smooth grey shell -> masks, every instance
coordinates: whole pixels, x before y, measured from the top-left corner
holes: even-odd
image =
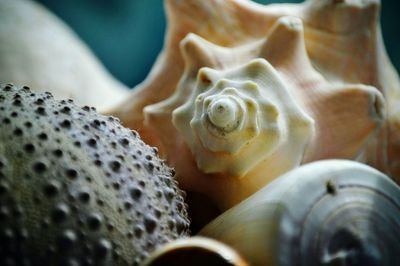
[[[318,265],[400,265],[400,188],[386,176],[373,168],[356,162],[341,160],[328,160],[308,164],[291,171],[277,179],[246,200],[221,215],[203,229],[199,234],[219,240],[238,250],[251,265],[278,265],[282,266],[297,265],[311,266]]]

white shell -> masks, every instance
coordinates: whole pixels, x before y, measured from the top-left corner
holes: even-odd
[[[89,49],[67,25],[37,2],[28,0],[0,0],[0,83],[13,83],[20,86],[29,86],[38,91],[49,91],[57,98],[73,98],[78,105],[90,105],[102,110],[107,109],[119,102],[127,96],[129,92],[127,88],[111,76]]]
[[[286,154],[288,160],[299,164],[303,155],[302,150],[312,134],[313,128],[312,119],[298,107],[288,92],[287,86],[280,79],[278,74],[268,62],[262,59],[256,59],[247,64],[235,69],[220,72],[203,67],[199,72],[196,87],[187,102],[173,111],[172,116],[172,121],[190,148],[200,170],[205,173],[218,173],[229,176],[242,177],[267,158],[280,153]],[[151,105],[144,110],[151,113]]]
[[[201,230],[200,235],[216,239],[229,245],[241,253],[250,264],[255,266],[274,265],[344,265],[348,264],[363,265],[370,263],[377,265],[399,265],[400,213],[400,188],[384,174],[368,166],[356,162],[340,160],[328,160],[311,163],[300,167],[283,175],[244,201],[225,212]]]

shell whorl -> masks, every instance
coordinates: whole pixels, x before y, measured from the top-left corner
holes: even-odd
[[[243,109],[241,108],[243,105],[237,101],[233,95],[229,97],[229,94],[236,94],[237,90],[234,87],[224,88],[225,95],[220,96],[216,99],[206,99],[207,104],[205,103],[206,106],[204,106],[207,110],[205,115],[208,119],[211,125],[219,131],[222,136],[226,134],[231,132],[237,128],[242,124],[243,116]],[[198,97],[196,100],[201,101]]]
[[[300,167],[282,176],[247,199],[221,215],[203,229],[199,234],[211,237],[230,245],[240,252],[253,265],[396,265],[400,263],[398,254],[400,246],[400,188],[386,176],[372,168],[355,162],[340,160],[330,160],[311,163]]]
[[[376,106],[383,106],[382,95],[374,87],[357,84],[335,84],[328,81],[314,68],[307,55],[304,39],[304,31],[301,20],[295,17],[282,17],[276,21],[264,38],[259,40],[235,47],[223,47],[208,41],[194,34],[189,34],[181,43],[181,50],[185,63],[185,70],[173,95],[165,100],[144,108],[145,126],[158,136],[162,144],[159,148],[177,172],[177,177],[182,187],[189,191],[194,190],[207,195],[215,201],[225,201],[219,207],[223,209],[245,198],[281,174],[298,166],[302,163],[327,158],[338,158],[353,159],[362,151],[368,141],[382,124],[383,114]],[[214,182],[214,188],[208,188],[210,182]],[[183,155],[178,158],[174,155],[178,152]],[[340,130],[351,126],[352,130]],[[243,181],[232,181],[237,178]],[[331,128],[341,129],[336,131]]]
[[[315,144],[315,150],[307,154],[303,162],[329,158],[360,158],[363,151],[365,161],[393,177],[400,176],[399,157],[400,145],[398,108],[400,83],[398,75],[391,64],[385,50],[379,25],[380,0],[308,0],[299,4],[285,4],[261,5],[250,1],[234,0],[230,1],[210,0],[203,1],[191,0],[184,1],[168,0],[166,3],[169,26],[166,38],[167,43],[149,78],[136,89],[128,100],[130,106],[123,106],[116,114],[128,125],[145,130],[142,136],[146,139],[154,140],[153,132],[147,129],[145,115],[142,111],[144,106],[154,104],[173,96],[179,79],[188,72],[188,57],[179,51],[187,34],[192,33],[223,48],[219,50],[226,55],[217,59],[210,53],[203,53],[204,57],[192,58],[200,68],[206,66],[221,69],[245,63],[254,58],[254,52],[243,53],[238,48],[229,53],[225,48],[233,48],[265,40],[265,35],[277,25],[274,33],[285,33],[272,36],[277,42],[275,46],[267,45],[260,55],[265,58],[282,74],[291,82],[309,86],[308,91],[313,91],[316,80],[321,78],[337,84],[359,83],[375,87],[384,95],[386,103],[386,120],[378,137],[369,138],[368,148],[361,151],[359,143],[346,146],[350,149],[341,149],[335,142],[343,138],[332,136],[322,137],[320,142]],[[304,78],[307,71],[311,66],[318,70],[312,79]],[[367,130],[361,129],[365,133],[351,137],[355,142],[366,139]],[[289,28],[282,19],[285,16],[297,17],[300,23],[290,18]],[[326,150],[317,151],[323,143],[332,143]],[[294,42],[296,38],[303,43],[303,48]],[[303,35],[301,24],[304,24],[304,40],[298,37]],[[302,56],[299,50],[306,50],[307,55]],[[293,58],[290,54],[297,54],[298,58]],[[305,97],[312,100],[312,94]],[[320,110],[310,110],[316,114]],[[319,128],[329,128],[324,124]],[[346,131],[353,134],[353,129]],[[307,58],[308,62],[299,60]]]
[[[297,106],[288,92],[287,85],[280,79],[278,74],[270,64],[264,59],[256,59],[246,64],[230,70],[219,71],[208,68],[200,69],[192,96],[187,102],[172,112],[172,120],[174,125],[183,136],[185,141],[189,146],[200,170],[206,173],[218,173],[226,176],[243,176],[256,165],[279,148],[286,148],[288,141],[294,146],[304,147],[312,132],[312,119]],[[301,152],[295,160],[301,160],[302,154]]]

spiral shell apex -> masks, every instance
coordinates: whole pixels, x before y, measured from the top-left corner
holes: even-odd
[[[224,47],[211,42],[195,34],[188,34],[179,45],[185,64],[185,69],[173,95],[160,102],[145,107],[142,135],[149,143],[159,147],[161,153],[176,170],[179,183],[188,193],[204,194],[220,210],[226,210],[255,192],[280,175],[298,166],[302,163],[328,158],[354,159],[364,151],[366,144],[382,125],[384,102],[381,94],[375,87],[358,84],[331,83],[315,70],[306,52],[303,23],[299,18],[287,16],[278,19],[262,39],[232,47]]]
[[[242,176],[279,148],[284,143],[291,142],[290,148],[294,150],[301,150],[311,135],[313,127],[312,119],[297,106],[287,91],[284,83],[279,79],[278,75],[271,65],[264,59],[255,59],[249,63],[232,70],[218,71],[207,68],[200,69],[197,79],[195,91],[189,101],[174,110],[172,114],[172,120],[174,125],[184,137],[185,141],[189,146],[196,160],[199,169],[206,173],[217,173],[230,176]],[[301,151],[295,160],[299,162],[302,157]]]
[[[217,69],[225,69],[244,64],[255,58],[265,58],[279,73],[284,80],[297,88],[290,89],[295,98],[305,103],[302,107],[315,121],[316,137],[304,157],[303,163],[331,158],[359,159],[383,171],[394,179],[400,175],[400,164],[398,155],[400,151],[399,116],[398,108],[399,104],[400,80],[386,53],[379,24],[380,0],[308,0],[298,4],[283,4],[261,5],[251,1],[237,0],[226,1],[222,0],[165,0],[168,24],[164,48],[146,81],[137,87],[125,103],[111,112],[127,125],[138,129],[146,141],[158,145],[154,132],[147,127],[146,114],[142,112],[144,107],[172,98],[176,99],[181,98],[174,95],[181,82],[183,75],[190,80],[200,67],[211,67]],[[199,51],[196,46],[184,45],[190,35],[202,38],[218,47],[215,51]],[[326,105],[335,101],[346,103],[349,115],[344,114],[338,119]],[[374,102],[375,98],[377,108],[366,108],[377,115],[374,123],[365,113],[365,102]],[[340,119],[349,119],[335,124],[339,127],[333,135],[327,131],[333,126],[328,124],[333,120],[340,121]],[[336,100],[332,101],[326,97],[322,100],[315,95],[330,94]],[[199,53],[203,56],[190,59],[189,53]],[[384,98],[386,105],[383,111],[378,111]],[[369,133],[380,127],[379,135]],[[352,130],[347,130],[349,122]]]

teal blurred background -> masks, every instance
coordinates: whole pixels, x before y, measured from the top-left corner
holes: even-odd
[[[165,30],[165,16],[163,8],[163,0],[71,0],[67,1],[45,0],[36,0],[46,6],[65,21],[83,39],[111,73],[119,80],[131,87],[139,83],[145,78],[162,47]],[[400,1],[392,0],[381,0],[382,4],[381,17],[382,28],[385,44],[391,59],[399,72],[400,66],[400,47],[398,43],[400,39]],[[263,3],[302,2],[302,1],[291,0],[283,1],[259,0],[255,2]]]

